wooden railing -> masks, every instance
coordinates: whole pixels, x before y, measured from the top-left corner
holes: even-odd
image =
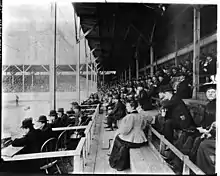
[[[181,152],[173,145],[166,139],[165,139],[164,135],[159,134],[153,127],[150,127],[149,130],[148,138],[151,139],[151,137],[152,133],[160,139],[160,143],[159,152],[163,151],[165,146],[165,145],[169,147],[174,154],[181,160],[183,161],[183,169],[182,174],[187,175],[189,175],[191,170],[196,174],[201,175],[205,175],[205,173],[192,162],[187,155],[185,155]]]
[[[41,159],[50,158],[69,157],[73,157],[73,171],[70,173],[83,173],[85,165],[86,165],[86,159],[89,154],[91,146],[91,142],[93,138],[93,134],[95,126],[96,118],[98,116],[99,112],[99,105],[98,105],[95,110],[95,111],[92,116],[92,119],[87,126],[64,127],[54,128],[51,129],[54,131],[75,130],[78,129],[85,129],[84,134],[85,132],[85,137],[82,137],[79,142],[76,149],[74,150],[59,151],[47,152],[36,153],[26,154],[15,155],[12,157],[8,157],[4,158],[4,161],[17,161],[26,160]]]

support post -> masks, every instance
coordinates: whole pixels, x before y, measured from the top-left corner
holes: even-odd
[[[32,73],[31,76],[32,77],[31,80],[32,81],[31,84],[33,88],[34,84],[33,86],[34,78],[34,73]]]
[[[76,65],[76,80],[77,94],[77,100],[80,105],[80,40],[78,44],[77,43],[78,49],[78,55]]]
[[[86,94],[88,99],[89,95],[89,83],[88,70],[89,72],[88,65],[88,58],[86,55]]]
[[[131,81],[131,66],[129,64],[129,81]]]
[[[136,77],[137,81],[139,77],[139,64],[137,56],[136,58]]]
[[[22,89],[24,93],[25,91],[25,85],[24,87],[25,83],[24,85],[25,81],[25,77],[24,70],[24,65],[23,65],[22,78]]]
[[[125,78],[124,76],[126,82],[127,79],[127,74],[126,70],[127,72],[126,68],[124,74]]]
[[[153,46],[151,46],[150,49],[150,66],[151,64],[150,71],[150,75],[153,76],[154,69],[153,68],[154,57]]]
[[[104,87],[105,78],[104,67],[103,68],[103,85]]]
[[[196,99],[197,99],[197,94],[199,83],[199,65],[200,47],[200,10],[198,6],[197,6],[195,7],[194,8],[194,34],[193,49],[194,53],[193,51],[193,98]]]
[[[177,35],[174,35],[175,41],[175,66],[178,66],[177,57],[178,52],[178,48]]]
[[[51,109],[57,110],[56,109],[56,12],[57,14],[56,9],[57,11],[56,7],[56,3],[55,1],[54,8],[54,57],[52,61],[51,60],[50,69],[50,84],[51,100]]]

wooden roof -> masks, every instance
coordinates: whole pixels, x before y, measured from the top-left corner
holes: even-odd
[[[99,57],[98,62],[107,70],[122,70],[128,67],[129,64],[133,64],[136,48],[138,45],[139,60],[141,57],[145,57],[149,54],[148,50],[150,45],[150,37],[151,33],[154,23],[155,19],[160,18],[161,10],[158,4],[129,3],[74,3],[73,5],[75,10],[77,14],[80,18],[82,29],[84,33],[90,29],[94,27],[94,30],[86,36],[89,42],[90,49],[97,48],[94,52],[95,57]],[[138,39],[141,34],[140,41]]]

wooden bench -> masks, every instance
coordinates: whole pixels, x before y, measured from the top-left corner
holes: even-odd
[[[162,158],[157,150],[153,148],[152,144],[151,143],[148,145],[144,146],[140,148],[134,149],[130,149],[130,168],[132,173],[139,174],[168,174],[175,175],[175,173],[170,169],[166,163]]]

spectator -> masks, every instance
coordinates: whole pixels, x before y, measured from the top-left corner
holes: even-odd
[[[42,145],[41,138],[41,134],[40,130],[38,130],[34,129],[32,121],[32,118],[27,118],[22,121],[22,125],[21,128],[25,130],[24,131],[25,135],[23,137],[15,139],[12,142],[12,146],[17,147],[25,146],[24,153],[33,153],[38,152],[40,151],[41,143]]]
[[[179,81],[180,81],[178,85],[177,86],[176,91],[176,95],[179,96],[180,99],[186,99],[191,98],[192,94],[190,93],[192,93],[191,88],[189,85],[188,81],[184,78],[186,77],[185,74],[186,73],[181,72],[177,75],[179,76]]]
[[[187,129],[193,126],[194,128],[195,126],[195,124],[190,113],[185,104],[178,96],[173,94],[173,90],[171,86],[169,85],[165,85],[161,87],[160,88],[159,93],[159,97],[162,101],[162,109],[164,109],[164,113],[162,115],[165,119],[165,121],[163,131],[164,136],[168,139],[167,140],[173,143],[173,137],[174,129],[181,129],[179,130]]]
[[[201,122],[201,127],[199,127],[197,128],[201,134],[209,133],[208,132],[208,128],[209,130],[211,126],[216,120],[216,83],[205,83],[205,84],[201,86],[200,90],[203,91],[207,90],[206,91],[206,96],[209,102],[206,106],[205,110],[204,115]],[[191,151],[190,154],[190,159],[194,162],[196,162],[196,158],[197,150],[200,144],[203,139],[199,136],[200,137],[196,138]]]
[[[103,128],[109,128],[111,129],[106,131],[112,131],[113,129],[113,124],[117,127],[117,120],[119,120],[123,118],[126,114],[126,110],[125,105],[121,102],[120,98],[121,97],[117,94],[113,96],[113,101],[114,99],[115,103],[113,110],[108,114],[107,119],[107,123],[106,121],[107,126]]]
[[[137,99],[141,107],[144,111],[151,110],[152,110],[153,106],[152,108],[152,101],[150,95],[149,97],[146,91],[145,91],[143,86],[141,83],[137,85]]]
[[[42,141],[42,144],[47,140],[52,137],[53,137],[53,134],[51,126],[50,127],[48,123],[47,123],[48,121],[46,117],[47,116],[41,115],[38,120],[37,123],[38,121],[40,125],[39,129],[40,129],[42,133],[41,132],[42,136],[42,139],[41,137]]]
[[[57,110],[58,114],[58,118],[60,118],[60,122],[62,126],[67,126],[68,125],[67,122],[68,117],[67,116],[64,112],[64,109],[62,108],[58,108],[58,112]]]
[[[127,103],[126,108],[129,113],[122,120],[118,130],[117,131],[112,150],[109,159],[109,163],[111,167],[116,169],[119,171],[126,169],[128,169],[130,166],[129,148],[138,148],[146,144],[147,140],[144,133],[143,129],[144,129],[146,125],[146,121],[144,120],[143,116],[139,114],[136,110],[137,106],[137,102],[135,101],[131,101]],[[122,157],[117,157],[120,156]]]

